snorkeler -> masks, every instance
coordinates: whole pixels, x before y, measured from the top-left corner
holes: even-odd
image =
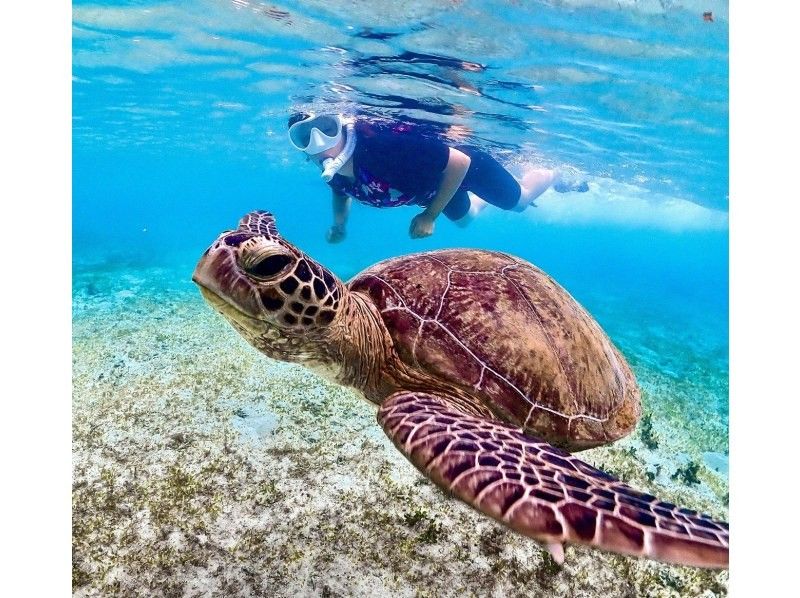
[[[409,231],[411,238],[422,238],[433,234],[435,220],[441,213],[460,226],[466,226],[488,203],[502,209],[522,212],[539,196],[551,186],[558,192],[589,190],[587,184],[571,185],[561,182],[556,171],[549,169],[529,170],[520,182],[489,154],[471,146],[459,145],[453,147],[404,123],[374,123],[334,114],[316,115],[297,113],[288,120],[290,142],[298,149],[305,152],[314,163],[322,169],[322,178],[332,189],[334,223],[327,233],[328,241],[334,243],[344,240],[351,197],[370,206],[385,208],[406,205],[419,205],[425,209],[412,219]]]

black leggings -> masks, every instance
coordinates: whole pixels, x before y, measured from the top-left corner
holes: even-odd
[[[511,209],[518,204],[521,194],[521,187],[517,181],[500,163],[487,153],[470,146],[456,146],[455,148],[470,157],[471,163],[463,181],[452,198],[443,211],[446,217],[451,220],[457,220],[463,217],[469,212],[470,202],[467,191],[472,192],[483,200],[497,207],[507,210]]]

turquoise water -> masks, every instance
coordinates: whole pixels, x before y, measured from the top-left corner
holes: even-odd
[[[728,41],[727,2],[362,2],[310,1],[279,4],[237,1],[73,3],[73,253],[75,298],[102,293],[104,279],[146,275],[154,268],[188,284],[176,295],[170,284],[163,287],[168,300],[200,304],[200,296],[188,283],[195,261],[220,231],[230,228],[250,209],[267,209],[276,215],[282,234],[345,279],[379,259],[415,251],[458,246],[496,249],[522,256],[550,273],[597,318],[631,363],[642,386],[644,406],[668,447],[694,459],[728,453]],[[528,163],[556,166],[590,184],[586,194],[544,193],[535,207],[520,215],[488,209],[466,230],[439,218],[434,236],[412,241],[406,233],[414,208],[383,210],[354,205],[345,243],[329,246],[323,236],[330,223],[329,195],[315,170],[285,139],[285,120],[292,110],[325,107],[363,115],[424,121],[492,152],[515,172]],[[99,317],[104,304],[98,301],[95,313],[76,308],[76,318]],[[701,485],[692,491],[726,501],[719,491]],[[714,22],[703,21],[705,10],[714,10]],[[678,428],[682,437],[671,442],[669,430]]]
[[[709,362],[721,378],[727,377],[727,8],[722,3],[662,3],[632,2],[610,10],[603,2],[513,3],[494,2],[367,3],[306,2],[294,7],[242,2],[82,4],[74,4],[73,141],[74,263],[99,253],[140,263],[191,262],[218,233],[254,207],[274,212],[285,235],[345,278],[380,258],[423,249],[457,246],[496,248],[518,254],[550,272],[600,319],[612,336],[637,339],[653,336],[676,345],[670,355],[658,350],[652,360],[670,364],[679,376],[694,370],[697,357]],[[347,243],[327,246],[322,237],[331,219],[327,193],[312,167],[285,142],[285,118],[293,108],[333,104],[347,111],[463,126],[471,139],[507,161],[554,164],[585,177],[594,189],[585,195],[548,193],[523,216],[491,212],[466,232],[441,219],[434,237],[414,242],[405,233],[414,208],[380,211],[355,205]],[[703,22],[700,13],[715,7],[715,22]],[[726,396],[714,402],[725,415]]]

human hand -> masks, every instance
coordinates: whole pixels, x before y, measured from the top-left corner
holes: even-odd
[[[434,219],[424,212],[423,212],[413,217],[409,230],[409,234],[411,238],[423,238],[432,235],[434,231]]]
[[[329,229],[326,234],[326,239],[328,242],[333,244],[341,242],[346,237],[346,233],[344,225],[333,224]]]

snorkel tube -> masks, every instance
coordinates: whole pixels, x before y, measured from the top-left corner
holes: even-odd
[[[339,118],[345,131],[346,137],[345,145],[341,152],[334,158],[326,158],[323,162],[323,171],[320,176],[326,183],[330,182],[333,178],[352,155],[356,145],[356,139],[354,122],[340,115]]]

